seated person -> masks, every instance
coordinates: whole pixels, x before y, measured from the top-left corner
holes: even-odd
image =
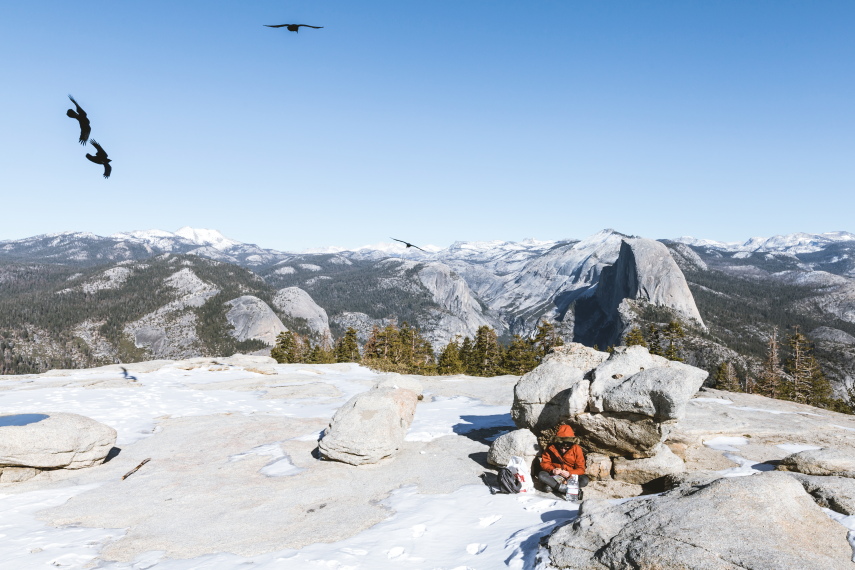
[[[541,471],[538,475],[538,480],[545,484],[554,492],[561,495],[567,500],[574,498],[568,496],[568,487],[567,482],[573,475],[577,476],[579,488],[586,486],[589,478],[585,475],[585,462],[583,450],[579,445],[572,427],[568,425],[560,425],[554,438],[554,443],[543,452],[540,462]],[[577,498],[581,499],[582,495],[580,490]]]

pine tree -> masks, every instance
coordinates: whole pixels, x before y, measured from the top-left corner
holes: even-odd
[[[756,392],[762,395],[773,398],[781,398],[782,392],[783,370],[780,363],[779,348],[777,337],[777,327],[774,326],[767,345],[767,356],[758,379],[755,386]]]
[[[832,391],[831,385],[824,376],[820,367],[813,354],[813,350],[807,337],[799,331],[799,327],[795,327],[793,334],[789,337],[790,356],[786,365],[786,370],[791,378],[789,394],[790,398],[795,401],[821,407],[827,406],[831,399]]]
[[[275,346],[271,350],[271,356],[279,363],[296,363],[304,361],[303,346],[303,339],[298,335],[292,331],[280,332],[277,337]]]
[[[498,342],[497,332],[485,324],[477,329],[472,351],[473,358],[477,371],[476,376],[495,376],[501,373],[501,362],[502,352]]]
[[[647,348],[647,343],[644,338],[643,334],[641,330],[638,326],[634,326],[629,332],[626,336],[624,340],[625,346],[630,346],[639,345]]]
[[[648,328],[648,345],[650,354],[655,355],[664,356],[662,345],[661,332],[654,324],[650,324]]]
[[[357,335],[357,331],[350,326],[345,332],[344,336],[340,338],[336,344],[335,351],[335,356],[336,362],[359,362],[360,358]]]
[[[533,341],[530,342],[535,349],[535,354],[538,362],[544,358],[554,347],[563,346],[564,342],[553,323],[544,320],[538,326]]]
[[[459,348],[456,338],[450,341],[442,351],[439,358],[438,369],[439,374],[444,375],[449,375],[460,374],[464,372],[464,366],[460,359]]]
[[[464,370],[464,373],[470,375],[478,375],[478,366],[474,355],[472,339],[466,335],[463,339],[460,345],[459,353],[459,357]]]
[[[730,361],[725,361],[720,364],[715,376],[715,387],[721,390],[733,392],[741,392],[740,383],[734,367]]]
[[[539,363],[543,355],[542,351],[536,344],[536,337],[534,342],[528,339],[524,339],[518,335],[514,335],[511,343],[504,352],[501,367],[507,374],[522,375],[534,369]]]
[[[665,352],[664,356],[670,360],[675,361],[683,361],[681,354],[681,347],[680,340],[686,336],[682,326],[679,321],[673,320],[667,326],[664,331],[664,335],[668,342],[668,346]]]
[[[414,374],[430,375],[436,373],[436,360],[434,351],[430,342],[422,336],[418,329],[413,329],[411,344],[411,360],[409,365],[408,372]]]

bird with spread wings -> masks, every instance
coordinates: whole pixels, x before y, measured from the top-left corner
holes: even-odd
[[[93,138],[90,142],[97,150],[96,154],[94,156],[87,153],[85,157],[94,163],[104,165],[104,178],[108,179],[111,173],[112,169],[110,164],[111,160],[106,152]]]
[[[405,245],[407,249],[412,247],[421,251],[428,253],[427,251],[415,245],[405,241],[394,238],[389,238],[395,240],[393,241],[398,241],[405,244]]]
[[[315,26],[300,24],[283,24],[279,25],[265,25],[263,26],[274,28],[285,28],[289,31],[298,32],[300,27],[308,27],[316,29],[321,29],[324,27]]]
[[[69,117],[77,120],[80,127],[80,133],[79,142],[81,145],[85,145],[89,138],[91,131],[90,121],[89,120],[87,114],[69,93],[68,97],[76,107],[76,111],[73,109],[68,109],[66,114]]]

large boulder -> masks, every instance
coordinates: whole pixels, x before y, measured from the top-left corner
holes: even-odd
[[[664,476],[685,472],[685,463],[664,444],[660,444],[653,457],[638,459],[628,459],[620,457],[614,459],[612,474],[614,479],[638,485],[642,485]]]
[[[850,570],[852,553],[845,528],[830,519],[793,478],[778,472],[746,477],[722,478],[702,487],[680,487],[657,497],[642,498],[615,505],[603,500],[587,500],[581,504],[578,519],[554,531],[547,541],[552,566],[562,569],[593,570],[635,568],[643,569],[776,570],[783,568],[840,569]]]
[[[380,378],[373,386],[374,389],[381,388],[401,388],[413,391],[418,395],[422,394],[424,389],[422,383],[418,380],[411,376],[406,376],[396,373],[391,373]]]
[[[410,389],[385,387],[370,390],[354,396],[337,411],[319,443],[319,450],[324,457],[353,465],[359,465],[375,463],[395,453],[400,447],[412,422],[418,400],[418,394]]]
[[[650,457],[656,453],[657,446],[666,439],[671,428],[671,424],[657,422],[647,416],[636,414],[616,414],[608,412],[600,414],[580,414],[567,422],[572,426],[581,445],[587,452],[595,452],[614,457],[624,457],[641,458]]]
[[[586,468],[586,474],[592,480],[606,480],[611,479],[611,475],[613,462],[611,457],[603,454],[602,453],[587,453],[585,458]]]
[[[626,378],[644,370],[667,365],[669,360],[661,356],[651,354],[645,347],[638,345],[632,346],[617,346],[603,363],[599,364],[591,373],[591,377],[595,385],[591,393],[592,403],[595,407],[592,411],[602,411],[599,407],[600,400],[603,394],[612,388],[622,383]]]
[[[660,422],[682,419],[685,414],[686,406],[690,398],[695,395],[708,375],[707,371],[677,362],[670,362],[665,366],[643,370],[632,375],[619,384],[598,394],[596,398],[592,396],[592,406],[606,412],[629,412],[649,416]],[[592,385],[592,392],[596,384],[596,380]]]
[[[115,444],[117,435],[115,429],[85,416],[69,413],[47,413],[43,414],[20,414],[0,416],[0,481],[19,481],[35,475],[38,470],[63,469],[80,469],[102,463]]]
[[[538,433],[550,428],[578,413],[584,412],[588,405],[589,381],[585,378],[585,374],[608,358],[608,353],[600,352],[576,343],[557,348],[536,368],[523,376],[514,388],[514,401],[511,412],[513,420],[518,427],[530,429]]]
[[[828,476],[838,476],[855,478],[855,457],[835,449],[827,448],[808,450],[792,454],[782,459],[777,470],[798,472],[809,475]]]
[[[490,447],[487,458],[487,462],[498,467],[503,467],[507,466],[512,456],[517,456],[521,457],[526,465],[530,465],[541,450],[536,437],[529,429],[519,429],[504,434],[495,439]]]
[[[817,504],[848,516],[855,515],[855,479],[846,477],[826,476],[812,476],[794,472],[789,474],[802,484],[804,490],[813,497]]]

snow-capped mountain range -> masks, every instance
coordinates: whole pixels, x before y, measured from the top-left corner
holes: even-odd
[[[265,313],[272,323],[277,315],[288,328],[303,313],[329,317],[327,330],[337,337],[349,326],[357,329],[363,342],[373,327],[406,321],[420,328],[435,347],[443,347],[454,335],[473,336],[479,326],[490,325],[505,341],[515,334],[530,335],[542,319],[555,323],[565,338],[608,346],[632,320],[663,322],[667,315],[625,307],[617,325],[613,315],[601,316],[595,322],[610,322],[612,332],[604,336],[577,320],[579,308],[609,296],[597,292],[604,269],[624,267],[620,291],[636,291],[641,299],[697,322],[720,340],[695,351],[694,362],[713,370],[727,353],[733,358],[742,349],[742,365],[749,368],[773,327],[802,326],[806,331],[823,329],[822,338],[847,339],[855,335],[855,234],[846,231],[753,238],[741,244],[686,237],[656,242],[606,229],[584,239],[456,242],[445,248],[423,246],[427,253],[391,241],[352,249],[333,247],[295,253],[278,251],[229,239],[216,230],[185,227],[173,232],[158,230],[124,232],[105,237],[83,232],[66,232],[0,242],[0,288],[7,303],[36,302],[30,292],[33,286],[42,310],[50,314],[65,291],[88,293],[97,304],[99,295],[115,295],[129,302],[141,291],[163,294],[163,303],[176,303],[170,293],[175,276],[165,264],[174,262],[192,272],[201,284],[193,296],[209,290],[228,291],[228,298],[210,297],[217,303],[237,303],[247,315]],[[78,307],[68,316],[78,338],[97,338],[93,331],[117,326],[138,336],[129,346],[166,346],[173,342],[169,327],[143,323],[130,304],[127,313],[108,327]],[[841,387],[855,384],[855,352],[850,361],[841,361],[835,373]],[[213,319],[205,331],[215,340],[228,320],[213,309],[201,317]],[[630,250],[621,264],[617,263],[628,243],[644,241],[636,250],[650,253],[644,260]],[[29,324],[9,321],[6,325],[21,343]],[[175,338],[190,338],[188,322],[174,322]],[[295,298],[309,308],[277,306],[273,299]],[[193,257],[237,266],[214,267],[194,262]],[[55,275],[53,282],[31,276],[34,271]],[[143,283],[148,274],[156,275],[159,285]],[[670,257],[677,263],[666,270],[660,261]],[[633,285],[643,273],[647,284],[640,289]],[[670,282],[675,286],[666,291],[650,289]],[[836,344],[827,353],[843,354]],[[104,355],[112,351],[101,341]]]
[[[106,257],[119,259],[133,257],[132,250],[140,247],[150,253],[172,252],[197,254],[214,258],[221,257],[226,261],[257,265],[280,261],[279,256],[340,254],[359,259],[380,259],[391,256],[403,256],[413,260],[426,259],[471,261],[480,263],[521,261],[546,252],[557,245],[584,241],[579,239],[567,239],[554,241],[529,238],[518,242],[498,240],[486,241],[456,241],[446,248],[428,244],[420,246],[427,252],[409,248],[398,242],[384,242],[353,248],[333,246],[321,246],[298,252],[285,252],[231,239],[214,229],[193,228],[186,226],[172,232],[158,229],[121,232],[102,237],[89,232],[69,231],[35,236],[21,239],[0,241],[0,255],[22,253],[38,255],[39,250],[48,255],[70,248],[76,250],[69,258],[83,261],[86,257],[81,250],[96,243],[112,243],[116,254]],[[799,233],[766,237],[753,237],[744,242],[722,242],[711,239],[686,236],[664,241],[670,241],[727,252],[767,252],[795,254],[816,253],[832,245],[855,242],[855,234],[843,230],[819,234]],[[588,244],[594,245],[597,240],[602,241],[617,231],[606,229],[584,240]]]
[[[771,252],[797,254],[812,253],[820,251],[831,245],[846,242],[855,242],[855,234],[843,231],[836,231],[819,234],[797,233],[785,235],[777,235],[769,238],[759,237],[753,237],[743,243],[733,242],[722,242],[706,239],[699,239],[691,237],[680,237],[672,241],[703,247],[707,247],[724,251],[739,252]]]

